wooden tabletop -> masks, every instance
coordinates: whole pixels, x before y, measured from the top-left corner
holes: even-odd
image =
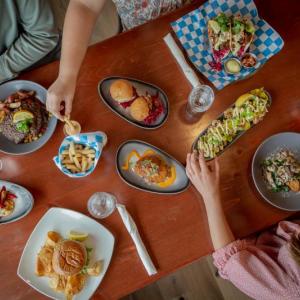
[[[212,248],[203,204],[193,187],[181,194],[173,196],[154,195],[131,188],[120,179],[115,169],[115,156],[118,146],[127,139],[141,139],[160,147],[183,163],[195,137],[202,130],[240,95],[254,88],[263,86],[272,94],[273,104],[264,121],[248,132],[220,157],[222,182],[221,186],[224,205],[228,219],[236,237],[242,237],[267,227],[291,215],[269,205],[259,197],[253,185],[250,173],[250,165],[253,154],[260,143],[272,134],[285,131],[300,131],[300,61],[299,57],[300,49],[299,37],[300,31],[299,3],[295,0],[278,1],[262,0],[256,1],[260,15],[276,29],[285,41],[284,49],[269,61],[262,69],[249,79],[235,83],[216,93],[215,103],[199,122],[193,125],[183,122],[183,111],[191,88],[162,39],[171,30],[169,23],[200,5],[202,1],[184,8],[126,33],[90,47],[80,73],[72,117],[80,122],[85,132],[101,130],[107,133],[109,142],[94,173],[83,179],[71,179],[61,173],[52,161],[63,138],[62,124],[58,125],[55,133],[46,146],[32,154],[18,157],[0,154],[4,167],[0,174],[1,179],[13,181],[29,189],[35,198],[35,205],[30,215],[17,222],[0,227],[0,266],[1,298],[6,299],[45,299],[16,275],[19,259],[26,241],[37,223],[49,208],[55,206],[68,208],[87,214],[87,200],[91,194],[97,191],[111,192],[117,196],[119,202],[124,203],[134,218],[152,258],[159,271],[155,277],[148,277],[134,246],[117,212],[101,222],[111,231],[116,239],[114,254],[107,273],[93,299],[117,299],[138,289],[212,252]],[[170,115],[164,127],[154,131],[146,131],[129,124],[114,114],[101,102],[97,92],[97,84],[102,78],[113,75],[123,75],[137,78],[160,86],[168,94],[170,105]],[[59,64],[56,62],[25,74],[22,78],[37,82],[47,87],[55,80]]]

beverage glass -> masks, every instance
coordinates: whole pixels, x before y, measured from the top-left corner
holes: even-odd
[[[104,218],[108,217],[115,209],[116,205],[116,197],[113,195],[109,193],[103,192],[96,192],[89,198],[87,206],[89,212],[93,217],[101,219]]]
[[[200,85],[202,86],[194,87],[189,96],[188,101],[186,108],[186,114],[189,120],[190,119],[194,119],[199,118],[202,113],[208,110],[213,103],[214,101],[214,91],[207,85]]]

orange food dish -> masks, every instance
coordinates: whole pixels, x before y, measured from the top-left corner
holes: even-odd
[[[135,149],[129,153],[125,165],[123,166],[123,170],[128,170],[130,169],[148,183],[156,185],[160,187],[165,188],[173,184],[176,179],[176,168],[172,165],[168,165],[163,158],[152,150],[147,150],[141,156]],[[134,162],[132,162],[132,157],[136,157],[139,159]]]

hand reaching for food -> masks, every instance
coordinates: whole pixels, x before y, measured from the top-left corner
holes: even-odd
[[[216,158],[210,166],[205,161],[203,154],[204,153],[200,153],[198,158],[197,153],[193,153],[188,153],[187,158],[186,173],[188,177],[192,183],[202,196],[205,203],[206,204],[210,202],[214,201],[219,198],[219,183],[220,181],[218,160]]]
[[[75,92],[76,82],[75,80],[65,80],[58,77],[54,83],[53,83],[48,90],[46,106],[48,111],[52,113],[56,117],[62,121],[63,121],[65,116],[68,117],[70,116],[72,109],[72,105]],[[64,108],[64,116],[62,112]]]
[[[187,155],[187,160],[186,173],[192,183],[202,196],[205,204],[209,228],[213,246],[215,250],[224,247],[235,240],[234,236],[227,221],[221,202],[219,184],[220,184],[219,165],[217,159],[214,160],[212,164],[207,164],[201,151],[198,158],[196,152]]]

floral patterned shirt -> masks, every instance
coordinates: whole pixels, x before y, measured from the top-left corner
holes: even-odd
[[[147,22],[148,21],[156,18],[161,15],[169,12],[191,1],[189,0],[113,0],[117,8],[118,13],[121,19],[124,29],[127,30]]]

